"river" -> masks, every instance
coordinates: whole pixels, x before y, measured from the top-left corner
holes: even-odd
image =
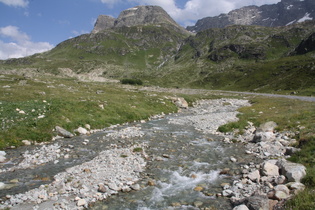
[[[2,199],[2,206],[14,209],[43,209],[47,208],[64,209],[72,209],[86,207],[94,209],[233,209],[228,199],[220,196],[223,183],[230,183],[235,179],[239,178],[241,171],[240,166],[251,162],[255,163],[260,161],[245,153],[244,145],[236,143],[231,145],[224,142],[225,137],[216,132],[217,126],[236,120],[236,111],[239,107],[249,105],[246,100],[218,99],[220,100],[201,101],[196,107],[183,110],[179,113],[159,116],[149,122],[134,123],[107,128],[100,132],[86,136],[79,136],[69,139],[60,139],[45,145],[27,146],[6,152],[8,160],[2,167],[2,173],[0,173],[0,180],[5,186],[0,192]],[[128,173],[128,168],[144,165],[142,161],[146,162],[144,168],[131,171],[129,181],[138,185],[138,189],[124,186],[115,192],[113,187],[106,187],[106,199],[94,199],[95,195],[102,196],[98,189],[100,182],[105,183],[104,179],[105,173],[118,165],[119,170],[115,175],[121,177]],[[119,149],[132,147],[136,148],[141,147],[142,159],[132,152],[126,150],[123,157],[117,153]],[[101,165],[93,160],[102,158],[100,156],[108,158],[101,161],[105,162],[114,156],[124,162],[116,162],[114,157],[111,161],[111,165]],[[68,173],[74,173],[78,176],[66,181],[61,179]],[[105,172],[96,178],[92,175],[101,171]],[[75,185],[74,180],[82,181],[79,187]],[[83,189],[88,186],[88,182],[92,182],[90,189]],[[71,182],[71,188],[66,184]],[[238,161],[231,161],[234,157]],[[62,182],[62,186],[55,187]],[[105,154],[104,151],[113,151]]]

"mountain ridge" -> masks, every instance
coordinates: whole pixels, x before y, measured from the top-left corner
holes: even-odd
[[[229,25],[257,25],[270,27],[283,26],[305,21],[315,19],[315,0],[280,0],[282,1],[276,4],[257,6],[246,6],[239,9],[233,10],[226,14],[221,14],[218,16],[210,17],[206,17],[201,19],[196,22],[195,26],[188,26],[186,29],[190,31],[197,32],[211,28],[223,28]]]

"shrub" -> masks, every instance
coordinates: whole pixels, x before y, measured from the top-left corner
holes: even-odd
[[[133,151],[134,152],[142,152],[144,150],[140,147],[136,147],[138,148],[134,148]]]
[[[144,83],[139,79],[122,79],[120,82],[123,84],[137,85],[141,85]]]

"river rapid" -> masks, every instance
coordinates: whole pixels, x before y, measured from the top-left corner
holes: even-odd
[[[1,166],[0,180],[1,184],[0,188],[1,206],[15,209],[119,209],[233,209],[227,198],[220,196],[224,183],[230,183],[241,175],[241,165],[250,163],[257,164],[261,161],[245,153],[245,146],[239,143],[229,144],[225,143],[226,136],[217,132],[217,127],[231,121],[236,121],[237,108],[250,105],[246,100],[224,99],[199,101],[193,108],[184,109],[179,113],[167,115],[160,115],[147,122],[135,123],[111,127],[90,135],[74,137],[70,139],[60,139],[44,145],[36,146],[27,146],[8,151],[6,156],[8,161]]]

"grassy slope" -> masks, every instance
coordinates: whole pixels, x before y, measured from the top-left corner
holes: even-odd
[[[1,65],[2,69],[23,68],[35,68],[42,72],[60,74],[59,68],[70,68],[77,73],[86,73],[99,68],[103,69],[104,76],[108,78],[121,78],[139,74],[147,73],[157,68],[157,66],[176,52],[177,46],[188,34],[180,34],[165,27],[149,26],[144,26],[140,27],[135,27],[121,28],[110,30],[95,34],[86,34],[64,41],[48,52],[21,59],[13,59],[5,62]]]
[[[21,144],[21,140],[26,139],[40,142],[50,140],[53,135],[52,129],[57,125],[72,131],[80,126],[91,125],[92,129],[101,128],[114,124],[119,124],[125,122],[131,122],[135,120],[146,119],[151,116],[162,112],[167,113],[176,111],[176,107],[169,101],[164,99],[162,94],[153,96],[137,91],[130,92],[119,88],[116,84],[92,83],[85,83],[70,79],[48,78],[25,79],[19,76],[5,75],[0,78],[0,86],[2,90],[0,97],[0,117],[1,121],[0,128],[0,148],[2,149],[13,145],[17,146]],[[25,114],[19,113],[19,110],[25,111]],[[37,118],[43,114],[44,118]],[[99,106],[104,106],[104,110]]]
[[[212,29],[197,34],[196,37],[191,37],[186,40],[177,54],[174,61],[170,61],[163,70],[156,73],[156,79],[151,80],[152,83],[166,86],[181,86],[199,88],[231,90],[286,93],[297,92],[301,95],[315,95],[315,89],[314,81],[315,77],[314,59],[315,53],[313,52],[304,55],[294,56],[287,56],[297,47],[301,41],[315,31],[315,24],[312,22],[294,26],[278,28],[269,28],[254,26],[234,26],[223,29]],[[238,47],[239,52],[233,48],[234,46]],[[216,57],[219,60],[211,60]]]

